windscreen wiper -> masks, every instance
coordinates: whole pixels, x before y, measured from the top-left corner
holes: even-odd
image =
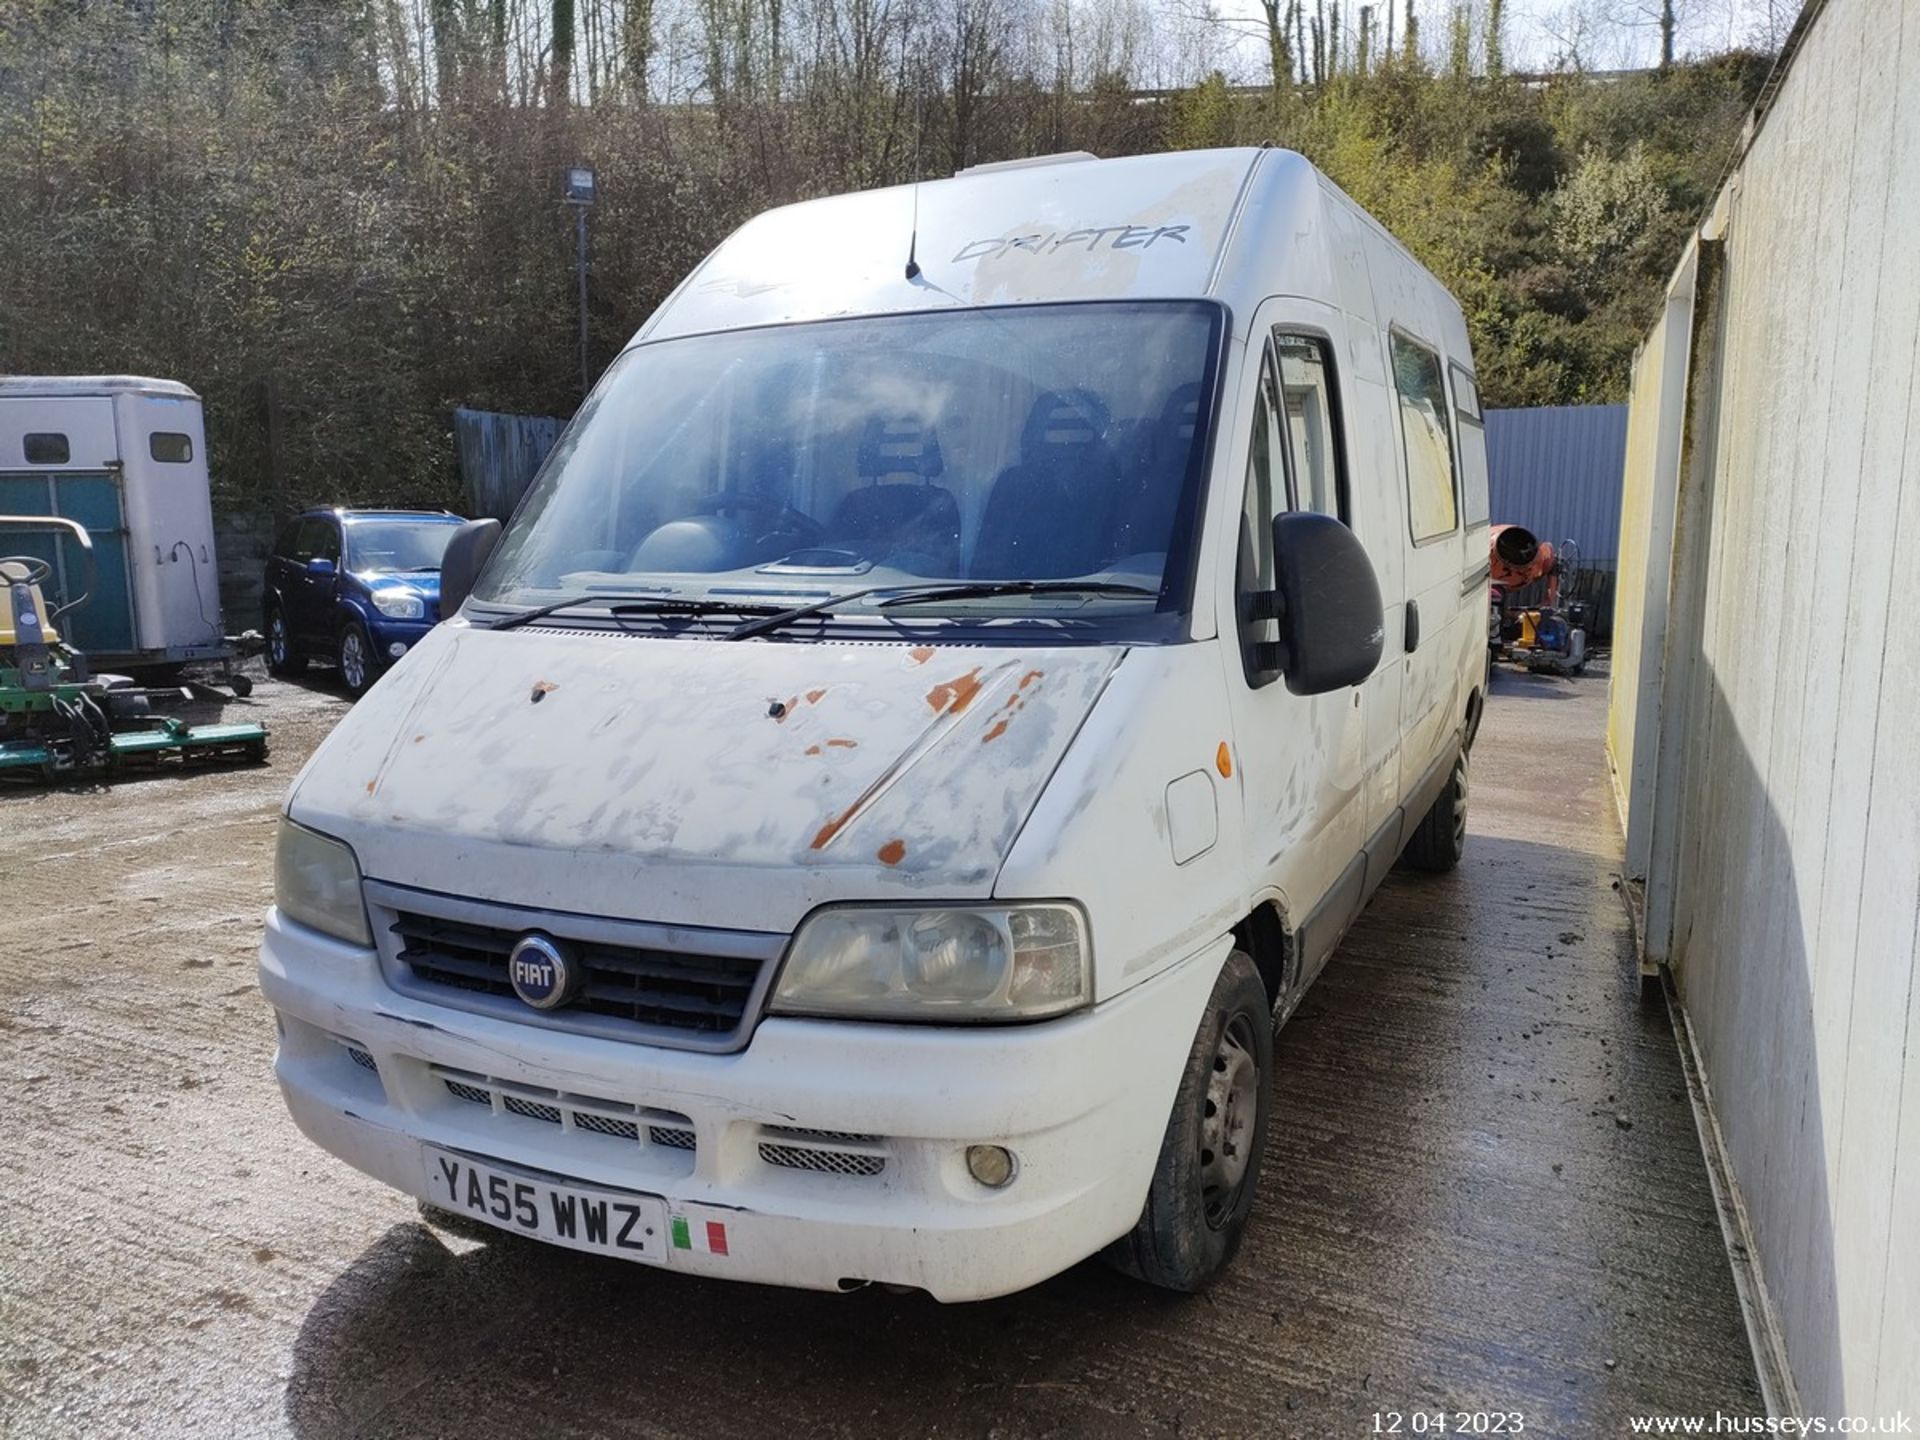
[[[1147,596],[1158,597],[1158,590],[1120,582],[1049,580],[1008,580],[955,583],[923,586],[888,586],[868,587],[827,597],[809,604],[761,616],[735,627],[723,637],[729,640],[742,640],[773,632],[793,622],[825,613],[842,605],[874,595],[888,596],[876,603],[883,607],[920,602],[1005,595],[1080,594]]]
[[[715,614],[774,617],[780,611],[776,606],[699,598],[659,597],[618,601],[606,605],[607,612],[616,617],[635,615],[701,616]],[[511,629],[545,617],[564,609],[613,598],[602,593],[578,595],[506,616],[485,627],[490,630]]]
[[[916,589],[878,602],[884,606],[944,600],[1004,596],[1062,594],[1158,597],[1160,590],[1124,582],[1064,580],[1001,580],[957,583]]]

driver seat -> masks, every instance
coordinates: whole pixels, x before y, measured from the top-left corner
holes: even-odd
[[[943,473],[944,460],[936,432],[914,415],[872,417],[866,423],[856,456],[858,477],[874,482],[848,493],[833,510],[822,545],[923,575],[958,576],[962,517],[953,493],[933,481]],[[888,476],[913,476],[911,481],[889,483]]]

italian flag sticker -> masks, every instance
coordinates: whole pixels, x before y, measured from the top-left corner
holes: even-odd
[[[727,1256],[729,1252],[725,1224],[717,1221],[691,1222],[684,1215],[672,1215],[671,1220],[671,1235],[673,1247],[678,1250],[713,1254],[719,1256]]]

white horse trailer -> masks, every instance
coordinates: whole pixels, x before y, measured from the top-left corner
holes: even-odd
[[[221,610],[201,400],[178,381],[124,376],[0,378],[0,514],[56,516],[77,521],[89,531],[97,559],[97,590],[68,622],[73,642],[96,666],[133,669],[230,658]],[[51,532],[9,540],[10,548],[39,555],[55,567],[51,586],[63,605],[77,597],[85,576],[71,541]]]

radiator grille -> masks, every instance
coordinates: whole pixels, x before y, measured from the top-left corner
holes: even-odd
[[[680,1113],[570,1092],[547,1091],[489,1077],[435,1066],[434,1072],[450,1095],[463,1102],[498,1110],[504,1113],[579,1132],[639,1143],[644,1135],[646,1144],[692,1155],[698,1142],[690,1117]]]
[[[595,1015],[654,1029],[674,1030],[705,1037],[725,1037],[740,1029],[764,962],[757,957],[713,956],[568,940],[587,971],[582,994],[557,1011],[539,1012],[524,1008],[526,1018],[541,1015],[563,1025],[570,1016]],[[524,932],[400,910],[391,922],[396,959],[416,983],[439,990],[491,996],[520,1006],[508,975],[508,955]]]

